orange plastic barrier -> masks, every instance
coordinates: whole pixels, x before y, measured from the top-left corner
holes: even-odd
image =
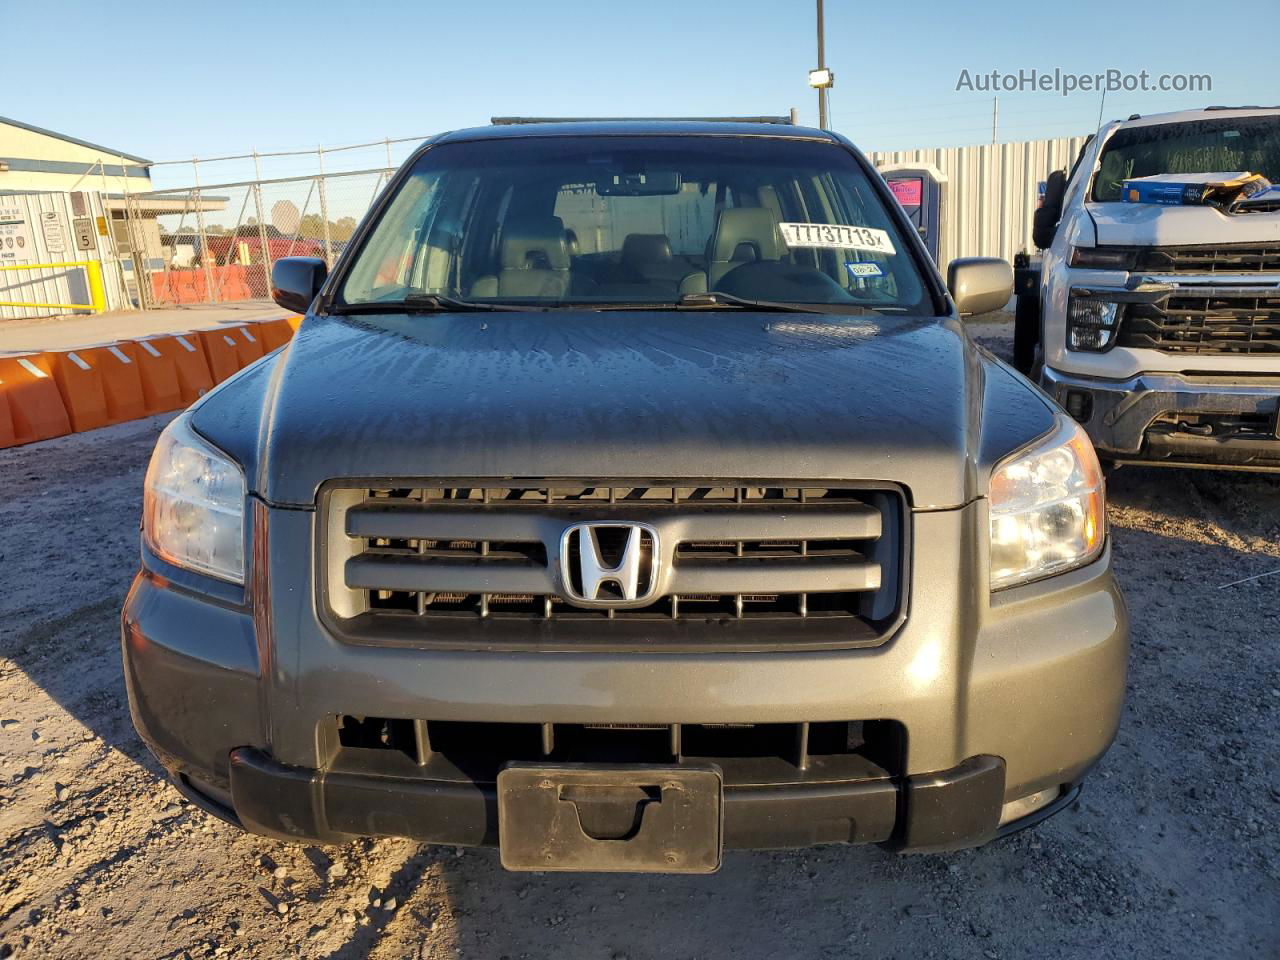
[[[294,329],[286,319],[279,319],[257,322],[253,327],[254,334],[263,343],[264,353],[272,351],[282,346],[292,338]]]
[[[10,404],[8,398],[8,394],[4,392],[3,384],[0,384],[0,449],[14,446],[17,442],[16,432],[14,427]]]
[[[78,432],[106,425],[142,418],[150,413],[145,400],[143,386],[132,343],[122,343],[44,354],[49,370],[57,384],[74,429]]]
[[[252,299],[252,293],[247,281],[247,271],[245,266],[240,264],[230,264],[214,269],[219,275],[220,286],[218,294],[220,302],[228,302]]]
[[[151,273],[150,278],[153,303],[176,303],[177,299],[170,281],[169,275],[164,272]]]
[[[181,334],[172,336],[152,338],[150,342],[163,353],[171,352],[177,371],[179,389],[182,405],[189,405],[212,388],[215,384],[209,363],[199,337],[193,334]]]
[[[64,435],[71,432],[71,424],[60,393],[47,368],[39,363],[42,359],[39,355],[0,358],[0,393],[6,398],[15,445]]]
[[[292,330],[296,332],[302,324],[304,317],[303,315],[292,315],[286,318],[285,318]]]
[[[203,348],[214,383],[220,383],[238,371],[241,366],[236,340],[227,327],[222,329],[202,330],[189,336],[198,337]]]
[[[198,272],[191,270],[178,270],[169,272],[169,285],[174,300],[178,303],[193,303],[202,301],[196,290],[195,284]]]
[[[138,367],[145,402],[148,412],[153,414],[179,409],[187,405],[183,402],[176,354],[181,348],[170,338],[163,338],[169,341],[164,346],[149,339],[134,341],[132,355]]]
[[[37,363],[53,378],[69,418],[71,429],[80,432],[104,426],[112,422],[109,414],[103,377],[96,362],[90,362],[89,350],[75,350],[63,352],[42,354]]]
[[[123,422],[142,418],[156,411],[150,410],[147,405],[134,344],[126,341],[98,348],[93,352],[101,365],[109,415],[113,422]]]
[[[234,339],[240,367],[244,367],[262,357],[265,352],[263,343],[250,327],[257,327],[256,323],[249,326],[228,327],[223,329]]]

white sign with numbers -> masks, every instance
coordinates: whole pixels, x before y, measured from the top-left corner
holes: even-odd
[[[891,255],[897,253],[887,232],[880,229],[853,225],[783,222],[778,225],[787,247],[812,247],[863,250]]]

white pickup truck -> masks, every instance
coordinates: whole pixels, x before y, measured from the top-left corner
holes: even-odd
[[[1015,349],[1019,366],[1085,426],[1100,456],[1110,461],[1280,471],[1280,190],[1272,189],[1230,209],[1121,202],[1125,179],[1168,173],[1251,171],[1280,184],[1280,108],[1247,107],[1194,110],[1110,122],[1086,143],[1071,172],[1051,174],[1036,220],[1035,243],[1044,251],[1035,267],[1024,258],[1018,273],[1018,317]]]

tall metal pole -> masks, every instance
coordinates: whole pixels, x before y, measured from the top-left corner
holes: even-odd
[[[825,69],[824,5],[823,0],[816,0],[817,10],[817,66],[819,70]],[[819,128],[827,130],[828,124],[827,99],[827,87],[818,87]]]
[[[255,181],[251,187],[254,197],[260,247],[259,257],[261,264],[263,280],[261,291],[253,289],[254,295],[269,299],[271,292],[272,257],[266,226],[266,213],[262,199],[262,180],[259,155],[255,146],[253,153]],[[250,265],[253,259],[250,255]]]
[[[324,254],[323,259],[326,265],[332,266],[332,247],[328,214],[327,197],[323,159],[324,153],[322,145],[318,145],[318,159],[319,175],[318,180],[320,212],[322,223],[322,241],[324,245]]]
[[[193,176],[195,188],[194,195],[198,234],[202,267],[206,282],[206,292],[209,302],[216,303],[221,302],[215,287],[215,277],[210,260],[210,251],[203,212],[202,195],[198,170],[198,158],[193,157]]]

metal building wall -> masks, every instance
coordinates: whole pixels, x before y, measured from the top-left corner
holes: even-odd
[[[870,160],[878,167],[932,165],[948,178],[945,193],[947,206],[940,246],[940,267],[957,257],[992,256],[1011,260],[1020,250],[1032,251],[1031,235],[1032,215],[1037,203],[1038,184],[1053,170],[1070,168],[1085,141],[1085,137],[945,148],[934,148],[870,153]]]
[[[0,301],[20,301],[26,303],[88,303],[88,283],[85,270],[75,267],[26,267],[30,264],[100,261],[107,309],[129,308],[124,286],[125,272],[132,269],[132,262],[118,260],[114,253],[111,239],[97,233],[98,217],[110,217],[98,192],[84,192],[84,216],[93,225],[91,250],[78,249],[73,228],[75,219],[70,192],[39,192],[34,193],[9,193],[0,195],[0,207],[16,207],[28,226],[33,248],[15,258],[0,260],[0,265],[19,268],[0,271]],[[0,306],[0,320],[42,317],[88,311],[31,307]],[[56,213],[57,232],[62,238],[61,250],[50,250],[41,214]]]

